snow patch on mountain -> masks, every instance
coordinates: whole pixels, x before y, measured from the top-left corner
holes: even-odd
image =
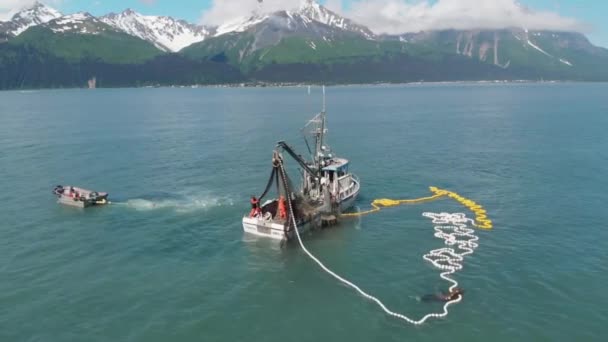
[[[529,40],[527,40],[527,44],[538,51],[549,57],[553,57],[553,56],[546,52],[541,48]]]
[[[105,23],[128,34],[142,39],[152,43],[158,48],[164,51],[171,52],[176,52],[190,45],[204,40],[215,32],[215,30],[202,26],[194,25],[182,20],[177,20],[170,17],[162,16],[146,16],[129,9],[119,14],[113,13],[99,18]]]
[[[89,34],[97,35],[111,28],[89,13],[83,12],[63,16],[57,19],[52,20],[42,26],[49,28],[56,33],[66,33]]]
[[[215,36],[219,36],[225,34],[235,32],[243,32],[256,25],[264,21],[269,18],[269,15],[258,15],[254,14],[248,17],[242,17],[231,20],[220,26],[216,28]]]
[[[76,22],[85,22],[83,21],[94,19],[94,17],[88,13],[84,12],[74,13],[76,14],[67,15],[59,18],[54,22],[59,25],[64,24],[68,24]]]
[[[374,33],[366,27],[355,23],[351,20],[341,16],[321,5],[317,2],[312,0],[303,0],[297,13],[316,21],[332,27],[338,28],[347,31],[355,32],[361,34],[369,39],[374,38]]]

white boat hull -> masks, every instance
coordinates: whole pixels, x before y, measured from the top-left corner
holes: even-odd
[[[340,212],[342,212],[346,211],[350,209],[354,206],[360,191],[360,184],[358,179],[356,179],[353,186],[354,190],[347,198],[343,199],[340,203]]]
[[[96,192],[76,187],[68,186],[57,186],[53,191],[54,195],[56,195],[58,199],[58,203],[69,206],[81,208],[87,208],[93,206],[97,206],[109,204],[108,198],[108,194],[104,192]]]
[[[285,230],[285,226],[283,223],[272,220],[268,220],[262,217],[258,217],[252,218],[247,216],[242,219],[243,229],[246,233],[266,238],[277,240],[282,240],[286,238]],[[360,187],[357,180],[355,191],[352,193],[340,203],[340,211],[343,212],[353,207],[359,194]],[[307,232],[311,226],[318,227],[322,226],[321,215],[317,215],[316,218],[311,219],[316,222],[304,221],[298,223],[298,230],[301,234]],[[287,238],[291,239],[295,237],[293,232],[287,234]]]
[[[356,201],[358,194],[359,193],[355,193],[354,195],[349,198],[345,199],[344,201],[340,203],[340,211],[343,212],[348,210],[352,208],[354,205]]]
[[[263,218],[256,218],[244,217],[242,221],[243,223],[243,228],[245,232],[254,235],[262,237],[269,238],[276,240],[282,240],[286,238],[285,233],[285,228],[284,224],[271,221],[267,221]],[[303,222],[298,225],[298,229],[300,234],[304,233],[308,231],[310,227],[310,222]],[[293,232],[287,237],[291,239]]]

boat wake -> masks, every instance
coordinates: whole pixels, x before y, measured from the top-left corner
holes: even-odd
[[[227,197],[219,197],[200,195],[196,196],[179,196],[175,198],[146,199],[142,198],[128,200],[121,204],[131,209],[138,211],[171,210],[173,210],[178,213],[189,213],[207,210],[219,207],[228,207],[234,205],[234,201]]]

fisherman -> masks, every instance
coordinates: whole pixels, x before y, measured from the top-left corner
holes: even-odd
[[[252,196],[250,201],[252,208],[250,214],[250,218],[256,217],[262,214],[259,204],[259,200],[254,196]]]
[[[426,295],[421,298],[422,301],[427,302],[448,302],[456,300],[460,298],[464,295],[464,290],[460,288],[455,288],[448,293],[432,294]]]
[[[279,216],[281,219],[286,220],[287,218],[286,200],[284,196],[281,195],[279,199],[278,208],[279,212]]]

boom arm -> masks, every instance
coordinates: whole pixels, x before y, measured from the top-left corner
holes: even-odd
[[[277,143],[277,147],[282,149],[288,153],[302,168],[306,170],[310,175],[317,176],[317,172],[313,171],[308,165],[304,159],[293,150],[286,142],[282,141],[281,141]]]

